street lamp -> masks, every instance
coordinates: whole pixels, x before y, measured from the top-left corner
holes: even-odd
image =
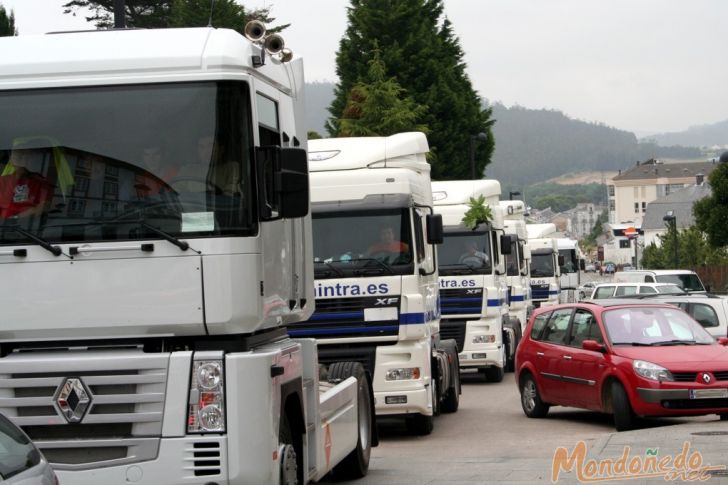
[[[519,191],[509,191],[509,200],[513,200],[513,197],[516,196],[520,196],[521,194],[521,192]]]
[[[475,181],[475,144],[476,140],[479,141],[487,141],[488,137],[485,133],[482,132],[475,135],[470,135],[470,155],[471,175],[471,179]]]
[[[672,225],[673,235],[673,241],[674,259],[675,269],[679,269],[678,244],[677,231],[676,222],[676,218],[674,214],[673,210],[669,210],[663,218],[663,219],[668,225],[668,227]]]

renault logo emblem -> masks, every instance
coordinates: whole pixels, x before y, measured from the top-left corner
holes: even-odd
[[[91,395],[83,383],[80,378],[66,378],[57,391],[54,400],[56,406],[61,413],[69,423],[76,423],[80,422],[92,402]]]
[[[707,373],[703,373],[702,375],[702,379],[705,384],[709,384],[711,381],[711,376]]]

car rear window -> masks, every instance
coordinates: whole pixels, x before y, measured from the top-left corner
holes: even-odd
[[[693,318],[704,327],[719,327],[719,319],[714,309],[709,305],[698,303],[693,303],[690,313]]]
[[[635,285],[633,286],[621,286],[617,287],[615,294],[615,296],[622,296],[633,295],[637,293],[637,286]]]
[[[601,286],[596,289],[593,296],[593,299],[598,299],[611,298],[614,293],[614,286]]]

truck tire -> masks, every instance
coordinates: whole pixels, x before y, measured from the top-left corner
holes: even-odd
[[[636,418],[630,404],[628,396],[624,388],[620,383],[615,381],[611,385],[611,390],[612,404],[615,428],[618,431],[627,431],[633,429],[635,426]]]
[[[459,360],[457,348],[457,344],[453,340],[442,341],[443,348],[445,348],[451,358],[450,373],[452,377],[450,386],[446,391],[440,407],[441,411],[447,413],[453,413],[457,411],[459,407],[459,396],[461,392],[461,388],[459,366]]]
[[[358,386],[357,397],[358,419],[358,434],[356,448],[349,453],[342,461],[333,468],[333,473],[337,478],[356,479],[363,477],[367,474],[370,460],[374,422],[373,417],[373,402],[370,381],[362,365],[357,362],[338,362],[332,364],[329,368],[328,376],[329,380],[340,381],[352,376],[357,379]]]
[[[289,424],[287,415],[283,413],[279,427],[279,438],[280,474],[279,483],[282,485],[294,485],[298,484],[298,476],[299,472],[297,463],[298,459],[293,443],[293,434]]]

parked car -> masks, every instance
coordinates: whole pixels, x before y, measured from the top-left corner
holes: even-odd
[[[516,354],[516,381],[519,387],[523,412],[530,418],[546,417],[551,406],[559,405],[583,408],[613,414],[615,427],[619,431],[634,428],[637,417],[717,414],[724,420],[728,418],[728,338],[722,337],[718,342],[685,312],[669,304],[610,300],[599,303],[567,304],[537,309],[532,315]]]
[[[578,288],[579,294],[579,300],[583,300],[587,298],[590,298],[597,283],[591,282],[585,282]]]
[[[589,263],[585,265],[585,267],[584,271],[587,272],[596,272],[597,270],[597,269],[596,265],[592,263]]]
[[[32,485],[58,485],[58,480],[50,465],[24,432],[0,413],[0,480],[3,484]]]
[[[606,263],[604,267],[604,274],[614,274],[616,271],[616,265],[613,263]]]
[[[625,297],[636,295],[665,294],[686,294],[678,285],[666,283],[603,283],[595,286],[591,294],[586,298],[595,299],[604,299]]]
[[[705,292],[706,289],[699,277],[694,271],[686,270],[634,270],[626,272],[619,272],[615,274],[615,281],[620,282],[624,282],[671,283],[676,284],[688,292]]]

